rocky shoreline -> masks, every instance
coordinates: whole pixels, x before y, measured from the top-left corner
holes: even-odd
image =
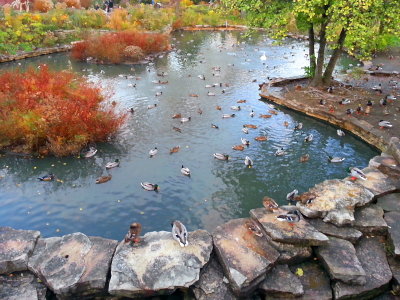
[[[134,246],[117,241],[75,233],[59,237],[42,238],[39,231],[19,230],[7,227],[0,228],[0,299],[44,299],[55,296],[59,299],[91,299],[161,297],[179,290],[198,299],[236,299],[243,297],[274,299],[348,299],[353,298],[371,299],[386,291],[388,299],[393,299],[387,291],[396,289],[400,279],[400,164],[391,154],[400,153],[400,144],[390,144],[389,150],[395,148],[397,152],[384,153],[371,159],[368,167],[363,170],[367,176],[367,181],[352,181],[348,178],[324,181],[309,190],[317,196],[310,204],[296,203],[303,216],[300,221],[293,226],[286,222],[281,222],[275,217],[294,207],[285,205],[276,212],[270,212],[263,208],[251,209],[249,218],[232,220],[216,228],[212,233],[200,229],[189,233],[189,246],[182,249],[169,232],[149,232],[144,235],[140,244]],[[250,228],[249,223],[261,230],[257,234]]]

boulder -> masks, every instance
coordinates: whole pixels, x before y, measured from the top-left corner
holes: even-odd
[[[378,206],[382,207],[385,212],[396,211],[400,211],[400,193],[392,193],[379,198],[378,197],[377,204]]]
[[[116,296],[133,297],[141,297],[166,294],[171,294],[176,288],[187,288],[199,280],[200,272],[201,268],[208,262],[212,249],[212,236],[206,231],[200,230],[188,233],[188,247],[180,247],[179,243],[173,239],[171,232],[150,232],[145,234],[138,245],[125,244],[123,240],[118,246],[115,252],[111,267],[111,278],[109,284],[109,293]]]
[[[45,300],[46,298],[47,289],[45,285],[39,282],[39,280],[31,273],[26,271],[24,272],[20,272],[9,275],[0,275],[0,299],[9,300]]]
[[[393,276],[394,282],[395,284],[399,285],[400,283],[400,261],[398,258],[388,255],[387,256],[388,262]]]
[[[310,192],[318,196],[309,204],[305,204],[297,203],[297,206],[304,215],[311,218],[324,218],[324,222],[329,222],[339,226],[350,224],[354,221],[354,208],[357,206],[362,206],[372,201],[374,194],[370,191],[361,185],[347,180],[328,180],[316,185],[310,189]]]
[[[295,299],[302,300],[308,300],[312,299],[325,300],[332,300],[332,291],[329,276],[325,272],[322,266],[318,263],[314,261],[308,261],[298,265],[294,265],[289,267],[292,272],[297,275],[303,287],[304,291],[304,295]]]
[[[297,276],[292,273],[287,265],[276,265],[273,269],[268,272],[265,279],[259,287],[262,292],[266,294],[266,300],[270,295],[273,299],[278,298],[291,298],[300,296],[304,294],[303,286]]]
[[[374,204],[356,209],[355,214],[355,219],[354,226],[359,230],[364,233],[368,234],[385,235],[387,232],[388,227],[383,217],[383,209],[379,206]]]
[[[28,270],[28,258],[32,253],[38,239],[40,235],[40,231],[22,230],[18,230],[8,227],[0,227],[0,274],[5,274],[14,272],[19,271],[24,271]]]
[[[106,282],[113,254],[118,241],[95,237],[89,237],[81,233],[74,233],[60,237],[55,237],[43,239],[39,239],[33,254],[29,260],[28,265],[29,269],[43,281],[60,299],[64,298],[101,295],[106,292]]]
[[[326,235],[342,239],[347,240],[354,244],[356,243],[358,239],[362,236],[362,232],[354,228],[349,226],[339,227],[334,225],[330,223],[323,222],[321,219],[317,218],[315,219],[308,219],[308,222],[313,226],[319,231]]]
[[[245,296],[255,290],[260,282],[265,278],[266,271],[270,269],[277,260],[279,256],[279,252],[272,247],[264,236],[260,237],[251,232],[246,225],[251,219],[235,219],[217,227],[213,233],[214,245],[220,262],[224,270],[225,275],[229,280],[231,288],[237,296]]]
[[[388,153],[392,155],[397,161],[399,164],[400,162],[400,139],[397,137],[392,137],[390,140],[388,149]]]
[[[382,156],[377,156],[371,159],[369,163],[369,167],[373,167],[376,168],[387,176],[392,179],[399,179],[400,177],[400,166],[398,162],[391,156],[387,155],[380,155]]]
[[[212,258],[208,264],[202,269],[199,280],[192,287],[196,300],[228,300],[239,299],[230,291],[228,283],[229,283],[228,279],[224,276],[223,272],[222,267],[219,263],[216,258]]]
[[[339,280],[351,284],[362,285],[366,283],[366,275],[356,254],[356,251],[352,243],[346,240],[331,237],[327,245],[321,246],[316,248],[316,253],[324,265],[332,280]]]
[[[286,213],[283,209],[273,213],[268,212],[264,207],[250,210],[250,215],[260,223],[263,229],[272,240],[280,242],[300,245],[305,246],[316,246],[324,244],[328,241],[328,238],[323,234],[318,231],[304,219],[302,219],[294,224],[293,226],[287,222],[280,221],[276,218],[278,215]]]
[[[392,278],[392,274],[387,261],[384,245],[377,237],[373,238],[362,238],[356,246],[356,253],[366,274],[366,285],[359,285],[347,284],[339,281],[334,283],[333,287],[335,299],[346,299],[350,298],[365,299],[370,299],[377,295],[387,288],[389,283]]]
[[[383,173],[376,168],[368,167],[362,170],[368,179],[365,180],[357,179],[357,183],[363,186],[373,193],[375,197],[379,197],[392,192],[396,190],[396,186],[393,184],[393,180]]]
[[[389,212],[385,214],[384,218],[388,226],[389,235],[389,239],[394,249],[394,253],[397,258],[400,258],[400,212]]]
[[[300,263],[307,259],[311,257],[313,253],[311,248],[310,246],[306,246],[296,245],[284,243],[273,241],[268,237],[270,239],[270,243],[280,254],[279,259],[278,257],[277,263],[282,264],[291,264]]]

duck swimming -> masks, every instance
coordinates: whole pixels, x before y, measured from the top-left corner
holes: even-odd
[[[157,107],[157,104],[152,104],[154,105],[149,105],[148,104],[147,109],[152,109]]]
[[[266,211],[273,212],[279,208],[279,206],[276,202],[276,201],[269,197],[265,196],[262,201],[263,202],[263,206],[268,210]]]
[[[174,239],[180,243],[178,244],[182,247],[184,247],[188,246],[188,233],[186,228],[180,221],[176,220],[171,223],[172,229],[172,233],[173,239]]]
[[[159,186],[156,184],[151,183],[147,182],[141,182],[141,184],[142,188],[146,190],[147,191],[157,191],[159,190]]]
[[[273,115],[264,114],[260,114],[259,117],[262,118],[271,118],[272,116]]]
[[[222,107],[220,106],[216,106],[217,111],[218,110],[222,110]]]
[[[247,128],[256,129],[258,128],[257,125],[248,124],[244,124],[243,127]]]
[[[155,148],[150,150],[149,153],[150,158],[151,158],[157,154],[158,152],[158,150],[156,146]]]
[[[180,146],[176,146],[170,149],[170,154],[179,152],[180,148]]]
[[[53,181],[55,179],[55,175],[51,173],[50,174],[40,177],[36,178],[39,179],[41,181]]]
[[[337,135],[341,137],[345,136],[345,132],[343,130],[339,129],[337,129]]]
[[[181,169],[181,173],[186,176],[190,176],[191,174],[191,173],[189,169],[190,168],[185,167],[182,165]]]
[[[215,158],[219,160],[227,160],[229,159],[229,155],[225,154],[217,153],[215,153],[213,154],[214,158]]]
[[[241,141],[243,145],[249,146],[250,144],[249,140],[245,139],[246,138],[241,138]]]
[[[172,117],[172,119],[180,119],[182,117],[180,113],[176,114],[175,113]]]
[[[242,145],[236,145],[232,147],[233,150],[242,151],[243,151],[245,147]]]
[[[310,154],[306,154],[300,157],[300,162],[305,162],[309,161],[310,156],[308,155]]]
[[[328,158],[329,162],[334,163],[339,163],[344,161],[346,159],[341,157],[336,157],[328,156]]]
[[[104,183],[110,181],[112,179],[112,175],[108,175],[106,176],[102,176],[98,178],[97,178],[95,183],[98,184]]]
[[[249,132],[249,130],[245,127],[243,127],[242,130],[243,133],[248,134]]]
[[[303,127],[303,123],[299,122],[301,123],[297,123],[294,128],[296,130],[301,130]]]
[[[282,156],[286,154],[286,153],[283,148],[279,149],[275,152],[276,157],[277,156]]]
[[[244,164],[247,166],[245,167],[252,168],[254,164],[252,159],[248,156],[246,156],[244,162]]]
[[[235,114],[224,114],[223,113],[222,118],[231,118],[235,117]]]
[[[238,100],[237,103],[246,103],[248,101],[246,100]]]
[[[257,141],[266,141],[269,139],[265,136],[260,136],[253,138]]]
[[[191,121],[191,117],[182,117],[180,120],[181,123],[183,123]]]
[[[177,132],[181,133],[182,131],[180,128],[173,126],[173,130],[177,131]]]
[[[97,148],[91,147],[90,146],[89,151],[87,151],[84,155],[85,158],[90,158],[94,156],[97,152],[99,150],[95,149]]]
[[[241,107],[239,106],[232,106],[230,107],[232,110],[239,111],[241,110]]]
[[[115,161],[113,162],[108,162],[105,167],[107,169],[116,168],[114,167],[119,167],[120,163],[119,159],[115,159]]]
[[[304,140],[306,142],[311,142],[313,139],[313,134],[310,134],[306,136]]]
[[[250,117],[254,117],[255,116],[255,112],[252,110],[250,113]]]
[[[211,124],[211,128],[218,129],[220,128],[216,125],[214,124],[213,124]]]

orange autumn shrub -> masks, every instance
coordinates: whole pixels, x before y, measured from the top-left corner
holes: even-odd
[[[145,55],[169,50],[170,46],[168,38],[168,35],[156,33],[148,33],[133,31],[123,31],[121,32],[109,33],[101,35],[92,35],[82,42],[75,44],[72,50],[72,57],[76,59],[83,60],[89,57],[95,58],[98,63],[119,63],[124,62],[125,58],[124,51],[128,46],[136,46],[141,48]]]
[[[72,8],[81,8],[80,0],[63,0],[63,1],[66,5],[67,7]]]
[[[55,6],[51,0],[34,0],[33,4],[33,8],[35,11],[39,11],[44,13],[47,12]]]
[[[92,4],[92,0],[80,0],[80,3],[81,7],[82,7],[86,9],[90,8]]]
[[[111,29],[119,31],[129,29],[127,28],[131,25],[130,24],[128,20],[128,11],[125,9],[119,8],[117,8],[112,11],[109,22],[108,27]]]
[[[14,70],[3,72],[0,76],[0,148],[7,147],[29,152],[49,153],[58,156],[77,154],[87,143],[106,141],[109,136],[114,135],[125,119],[125,115],[117,115],[112,106],[106,108],[103,103],[104,97],[99,87],[95,86],[76,74],[68,71],[51,71],[44,65],[38,71],[32,68],[23,72]]]

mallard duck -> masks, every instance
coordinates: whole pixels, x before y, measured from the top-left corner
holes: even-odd
[[[257,125],[248,124],[245,124],[242,126],[246,128],[257,129]]]
[[[191,173],[189,169],[190,168],[185,167],[182,165],[181,169],[181,173],[186,176],[190,176],[191,174]]]
[[[204,86],[206,87],[204,88],[210,88],[214,87],[214,85],[208,84]]]
[[[341,137],[345,136],[345,132],[343,130],[339,129],[337,129],[337,135]]]
[[[250,117],[254,117],[255,116],[255,112],[252,110],[250,113]]]
[[[173,126],[173,130],[177,131],[177,132],[181,133],[182,131],[180,128]]]
[[[119,159],[115,159],[115,161],[113,162],[108,162],[105,167],[107,169],[116,168],[114,167],[119,167],[120,163]]]
[[[151,158],[157,154],[158,152],[158,150],[156,146],[155,148],[150,150],[149,153],[150,158]]]
[[[296,124],[294,128],[296,130],[301,130],[303,127],[303,123],[300,122]]]
[[[97,152],[99,150],[95,149],[97,148],[91,147],[90,146],[89,151],[87,151],[84,155],[85,158],[90,158],[94,156]]]
[[[241,141],[243,145],[249,146],[250,144],[249,140],[245,139],[246,138],[241,138]]]
[[[172,229],[172,233],[173,239],[174,239],[180,243],[178,244],[182,247],[184,247],[188,246],[188,233],[186,228],[180,221],[176,220],[171,223]]]
[[[191,121],[191,117],[182,117],[180,120],[181,123],[183,123]]]
[[[275,110],[269,110],[269,113],[273,115],[277,115],[279,113]]]
[[[97,178],[95,183],[98,184],[104,183],[110,181],[112,179],[112,175],[108,175],[106,176],[102,176],[98,178]]]
[[[327,88],[327,92],[329,93],[333,93],[334,87],[330,86]]]
[[[387,105],[387,101],[386,98],[382,98],[382,100],[381,98],[379,102],[381,106],[386,106]]]
[[[275,152],[276,157],[277,156],[282,156],[286,154],[286,153],[283,148],[281,148],[279,149]]]
[[[231,106],[231,108],[230,106],[231,110],[240,111],[241,109],[241,107],[239,106]]]
[[[155,96],[161,96],[163,92],[161,91],[157,92],[156,92]]]
[[[233,150],[242,151],[243,151],[245,147],[242,145],[236,145],[232,147]]]
[[[202,115],[203,112],[201,108],[198,108],[197,113],[201,115]]]
[[[149,105],[148,104],[147,109],[152,109],[157,107],[157,104],[152,104],[154,105]]]
[[[250,219],[245,222],[245,227],[252,233],[259,237],[263,237],[263,234],[259,226],[254,221]]]
[[[142,229],[142,225],[139,223],[132,223],[128,232],[125,237],[124,242],[126,243],[130,242],[131,243],[136,244],[140,242],[140,234]]]
[[[309,161],[310,156],[308,155],[310,154],[306,154],[300,157],[300,162],[305,162]]]
[[[215,96],[215,93],[208,91],[207,96]]]
[[[221,106],[216,106],[217,111],[218,110],[222,110]]]
[[[364,172],[362,172],[359,168],[353,167],[348,169],[350,170],[349,171],[352,177],[351,179],[354,180],[358,179],[367,180],[367,178]]]
[[[246,156],[244,161],[244,165],[245,163],[246,167],[251,168],[253,167],[253,163],[254,164],[252,159],[248,156]]]
[[[290,126],[288,125],[290,124],[286,121],[284,121],[283,125],[286,127]]]
[[[292,203],[297,195],[298,195],[298,191],[299,190],[295,189],[294,190],[287,194],[286,199],[290,202],[288,203]]]
[[[239,100],[236,102],[240,104],[241,103],[245,103],[248,101],[246,100]]]
[[[198,95],[196,94],[189,94],[190,97],[198,97]]]
[[[264,136],[260,136],[253,138],[257,141],[264,141],[268,140],[268,137]]]
[[[142,188],[148,191],[157,191],[159,190],[159,186],[156,184],[151,183],[147,182],[141,182],[141,184]]]
[[[324,99],[320,99],[319,104],[323,106],[326,104],[326,100]]]
[[[220,128],[216,125],[214,124],[213,124],[211,124],[211,128],[218,129]]]
[[[235,114],[224,114],[223,113],[222,118],[230,118],[235,117]]]
[[[263,205],[268,211],[273,212],[279,208],[279,206],[276,202],[276,201],[269,197],[265,196],[262,201]]]
[[[311,192],[306,192],[302,194],[294,197],[294,200],[300,202],[305,205],[312,203],[312,202],[317,196],[317,195]]]
[[[229,155],[220,153],[215,153],[213,154],[214,158],[215,158],[219,160],[227,160],[229,159]]]
[[[382,93],[382,85],[380,82],[379,84],[372,87],[372,88],[374,91],[378,91],[378,92]]]
[[[126,110],[132,114],[135,112],[133,107],[129,108]]]
[[[299,214],[298,210],[291,210],[293,211],[289,211],[285,214],[279,215],[275,217],[280,221],[284,222],[288,222],[289,224],[289,225],[293,226],[294,225],[293,223],[299,222],[301,219],[300,212]]]
[[[262,118],[271,118],[272,116],[273,115],[264,114],[260,114],[259,117]]]
[[[248,134],[249,132],[249,130],[245,127],[243,127],[242,130],[243,133]]]
[[[313,134],[310,134],[306,136],[304,140],[306,142],[311,142],[313,139]]]
[[[394,126],[388,121],[382,120],[381,120],[380,120],[378,124],[381,129],[386,128],[390,128]]]
[[[202,79],[200,80],[205,80],[205,76],[201,74],[202,75],[198,75],[198,78]]]
[[[180,148],[180,146],[176,146],[170,149],[170,154],[179,152]]]
[[[51,173],[50,174],[42,176],[43,177],[39,177],[36,179],[39,179],[41,181],[53,181],[55,179],[55,175]]]
[[[172,119],[180,119],[182,117],[180,113],[176,114],[175,113],[172,117]]]
[[[334,163],[339,163],[344,161],[346,159],[341,157],[336,157],[328,156],[328,158],[329,162]]]
[[[351,100],[347,98],[343,98],[340,102],[339,100],[339,104],[342,105],[346,105],[351,103]]]

